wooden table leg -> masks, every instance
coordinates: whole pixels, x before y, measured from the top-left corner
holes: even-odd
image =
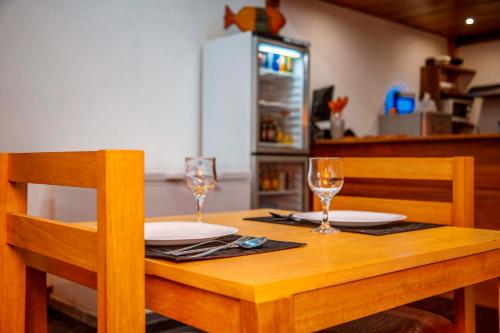
[[[27,266],[26,279],[26,333],[47,333],[47,286],[46,273]]]
[[[475,303],[474,294],[474,286],[469,286],[459,289],[455,290],[454,296],[455,298],[455,324],[457,333],[476,333]]]
[[[241,301],[241,332],[252,333],[277,332],[275,333],[284,332],[295,332],[293,312],[293,297],[286,298],[276,301],[257,304],[245,301]]]

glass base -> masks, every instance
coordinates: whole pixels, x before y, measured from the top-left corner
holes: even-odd
[[[311,230],[313,233],[326,234],[335,234],[340,233],[340,230],[335,228],[329,227],[331,226],[325,227],[320,226],[320,227],[315,228]]]

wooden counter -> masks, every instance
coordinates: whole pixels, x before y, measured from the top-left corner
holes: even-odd
[[[479,228],[492,229],[500,229],[500,221],[498,217],[500,213],[500,135],[443,135],[439,136],[419,137],[393,137],[349,138],[338,140],[317,140],[312,147],[312,156],[370,157],[434,157],[473,156],[475,160],[475,226]],[[363,193],[364,196],[403,198],[424,200],[451,201],[451,184],[444,182],[427,182],[424,186],[409,182],[372,181],[351,179],[345,183],[341,193],[353,195]],[[491,306],[495,305],[496,299],[488,295],[477,297],[483,299],[483,304]],[[480,290],[480,294],[488,293],[491,289]],[[333,208],[336,203],[333,199]]]
[[[500,205],[500,135],[444,135],[416,138],[411,137],[351,138],[336,140],[318,140],[312,147],[312,156],[375,157],[434,157],[471,156],[475,157],[475,225],[480,228],[495,229],[500,229],[498,216]],[[450,200],[447,183],[437,182],[430,182],[424,187],[413,186],[409,183],[405,183],[405,188],[400,188],[401,184],[389,184],[378,182],[370,182],[374,184],[365,184],[374,196],[391,196],[395,197],[402,196],[409,198],[418,196],[430,200]],[[344,190],[351,192],[364,191],[364,185],[357,181],[352,187],[346,182]],[[430,186],[434,191],[428,190]]]

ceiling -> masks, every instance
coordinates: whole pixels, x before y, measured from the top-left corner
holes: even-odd
[[[323,0],[323,1],[342,6],[416,28],[448,37],[458,45],[468,44],[488,40],[500,38],[500,0],[362,0]],[[473,17],[475,22],[471,25],[465,25],[465,18]]]

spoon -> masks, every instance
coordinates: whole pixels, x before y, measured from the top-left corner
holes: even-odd
[[[257,248],[263,244],[268,240],[267,237],[254,237],[242,241],[238,241],[231,244],[216,247],[194,255],[187,258],[197,258],[201,257],[206,256],[220,250],[224,249],[235,248],[239,247],[247,249]]]
[[[267,237],[256,237],[249,239],[238,244],[238,246],[244,248],[249,249],[258,247],[265,243],[268,240]]]

